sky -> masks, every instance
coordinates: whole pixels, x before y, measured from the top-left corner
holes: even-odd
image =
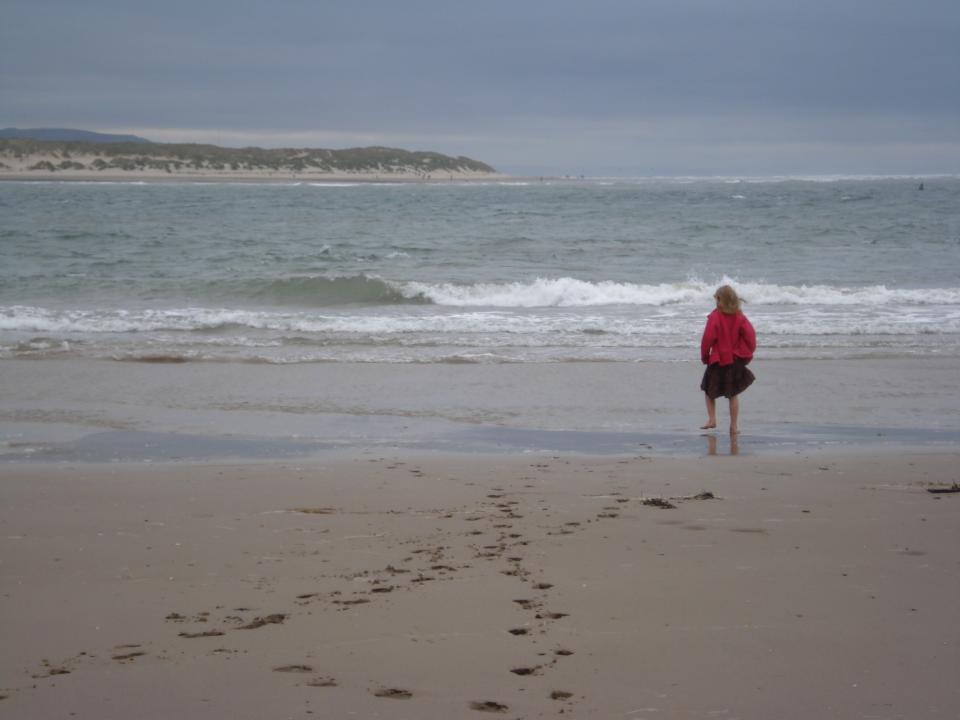
[[[231,146],[340,148],[379,145],[470,156],[509,174],[614,176],[904,174],[960,174],[960,3],[955,0],[397,0],[160,0],[1,0],[0,5],[0,127],[64,127],[137,134],[159,142],[206,142]]]

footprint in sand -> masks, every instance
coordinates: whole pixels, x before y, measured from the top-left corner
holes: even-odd
[[[292,664],[273,668],[273,672],[292,673],[309,673],[313,672],[313,668],[311,666],[300,664]]]
[[[661,509],[676,509],[676,506],[670,502],[662,498],[649,498],[641,501],[642,506],[655,507]]]
[[[33,673],[30,676],[35,679],[47,678],[52,676],[70,674],[78,663],[97,657],[85,651],[81,651],[74,656],[67,658],[56,664],[51,663],[48,659],[44,659],[40,662],[45,674]],[[126,645],[119,648],[128,647],[139,647],[139,645]]]
[[[475,701],[470,703],[470,708],[474,710],[482,712],[504,713],[510,708],[506,705],[495,701],[486,700],[488,701]]]
[[[412,697],[413,693],[405,689],[393,688],[385,688],[372,692],[377,697],[395,699],[408,699]]]
[[[225,634],[224,632],[217,630],[211,630],[207,631],[193,633],[185,632],[178,633],[178,636],[182,638],[190,639],[221,636]]]
[[[249,623],[241,626],[237,629],[257,629],[270,624],[281,624],[286,620],[287,616],[286,614],[277,613],[262,617],[257,617]]]
[[[123,663],[129,662],[138,657],[146,655],[145,651],[135,649],[142,647],[138,644],[128,644],[126,645],[115,646],[114,650],[129,650],[129,652],[116,654],[112,656],[113,660]]]
[[[305,683],[308,687],[337,687],[338,684],[336,680],[330,677],[317,677]]]
[[[66,665],[66,663],[55,665],[51,664],[48,660],[44,659],[41,663],[44,674],[38,673],[32,673],[30,678],[37,679],[46,678],[52,676],[70,674],[71,670]]]
[[[371,600],[364,598],[357,598],[353,599],[341,600],[337,600],[331,601],[335,604],[341,605],[343,607],[340,609],[346,609],[346,607],[353,606],[370,603]]]
[[[540,669],[540,666],[534,666],[530,667],[519,667],[511,668],[510,671],[512,673],[521,676],[525,676],[536,675]]]

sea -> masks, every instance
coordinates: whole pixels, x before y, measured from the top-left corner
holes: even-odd
[[[470,364],[681,361],[698,360],[700,335],[716,286],[731,283],[740,294],[759,337],[758,356],[767,360],[955,356],[960,350],[960,177],[812,177],[808,178],[603,178],[414,183],[0,182],[0,369],[4,359],[86,358],[106,361],[288,364],[333,363]]]

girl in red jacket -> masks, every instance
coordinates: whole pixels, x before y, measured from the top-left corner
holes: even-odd
[[[716,398],[723,396],[729,399],[730,409],[730,434],[738,434],[739,399],[738,395],[753,383],[755,377],[746,364],[752,359],[756,344],[755,331],[748,319],[741,311],[740,300],[732,287],[725,285],[715,291],[716,309],[708,316],[701,343],[701,360],[707,367],[701,383],[705,396],[708,420],[700,429],[711,429],[716,427]]]

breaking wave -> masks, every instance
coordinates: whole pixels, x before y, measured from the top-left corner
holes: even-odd
[[[892,289],[882,285],[851,287],[824,285],[783,285],[738,281],[727,278],[709,282],[694,278],[674,283],[643,284],[609,281],[588,281],[568,277],[535,279],[523,282],[481,283],[466,284],[393,281],[361,274],[347,277],[302,276],[273,280],[244,280],[219,283],[215,289],[218,295],[227,295],[232,301],[303,308],[317,308],[350,305],[393,305],[426,304],[455,307],[522,308],[550,307],[569,308],[618,305],[637,306],[710,305],[712,294],[719,284],[733,284],[747,303],[768,305],[869,306],[897,305],[960,305],[960,288]]]
[[[609,281],[591,282],[568,278],[548,279],[538,278],[528,283],[484,283],[467,285],[445,284],[434,285],[412,282],[398,286],[404,298],[415,298],[438,305],[465,307],[583,307],[609,305],[630,305],[653,306],[708,304],[717,285],[728,283],[734,285],[746,302],[768,305],[857,305],[926,304],[949,305],[960,304],[960,288],[890,289],[882,285],[863,287],[843,287],[820,285],[783,286],[771,284],[740,282],[727,278],[710,283],[694,279],[679,283],[644,284],[622,283]]]

